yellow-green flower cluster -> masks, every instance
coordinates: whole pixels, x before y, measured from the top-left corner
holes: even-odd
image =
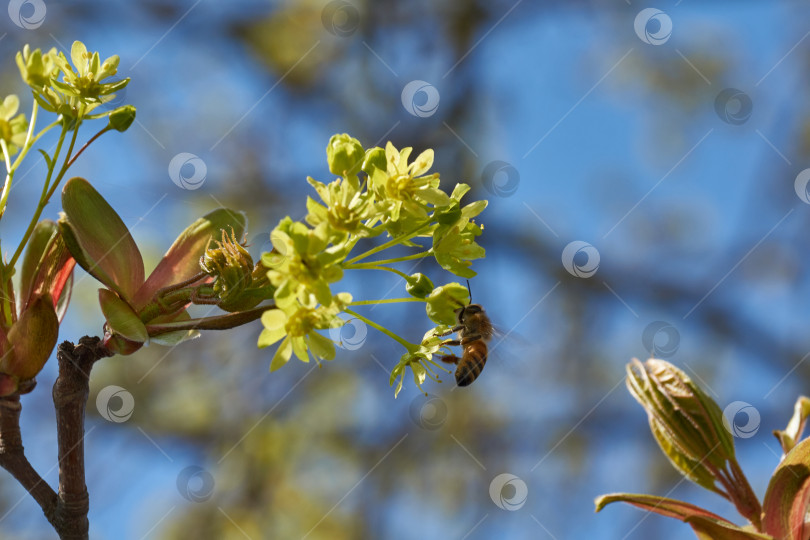
[[[76,118],[86,115],[100,105],[114,98],[114,93],[123,89],[128,84],[129,79],[107,82],[102,82],[116,74],[119,61],[118,55],[111,56],[102,62],[98,52],[90,53],[82,42],[75,41],[71,47],[70,60],[62,53],[53,48],[44,54],[39,48],[31,51],[28,45],[16,55],[16,61],[24,81],[31,87],[34,97],[43,109],[71,118]]]
[[[341,320],[336,316],[352,302],[347,293],[333,295],[331,285],[342,278],[345,269],[390,270],[406,278],[406,292],[425,303],[429,317],[439,324],[452,324],[459,299],[467,296],[466,288],[456,283],[435,289],[430,279],[420,274],[408,276],[385,265],[404,259],[378,259],[374,262],[357,263],[360,259],[398,245],[420,248],[425,251],[411,255],[410,259],[431,256],[445,269],[461,277],[473,277],[469,261],[484,256],[484,251],[475,241],[483,228],[472,221],[486,206],[486,200],[462,206],[460,200],[470,187],[459,183],[450,195],[440,189],[439,173],[429,173],[434,161],[433,150],[425,150],[410,162],[412,148],[396,149],[390,141],[382,148],[363,149],[360,142],[346,134],[332,136],[327,147],[329,170],[340,177],[326,184],[308,177],[320,200],[308,197],[305,221],[294,221],[288,216],[271,232],[273,251],[262,256],[270,283],[275,287],[274,300],[278,309],[263,318],[265,329],[260,339],[260,346],[267,346],[285,338],[272,361],[272,370],[280,367],[294,354],[305,361],[310,351],[316,358],[331,359],[335,353],[333,343],[316,331],[340,326]],[[432,340],[417,346],[403,340],[409,350],[395,372],[401,375],[407,366],[413,371],[419,385],[429,375],[432,350],[438,347]],[[360,240],[387,233],[390,240],[351,259],[347,258]],[[433,239],[427,246],[420,246],[416,241],[420,237]]]

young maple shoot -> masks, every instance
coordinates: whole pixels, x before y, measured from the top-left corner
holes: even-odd
[[[417,387],[428,377],[437,381],[436,369],[447,370],[432,360],[445,346],[437,335],[455,323],[455,309],[470,302],[466,286],[453,282],[437,287],[422,273],[407,275],[392,265],[432,256],[443,269],[461,278],[474,277],[470,261],[483,257],[486,251],[475,241],[484,228],[473,220],[487,205],[487,200],[476,201],[462,206],[461,200],[471,187],[458,183],[449,194],[442,190],[438,173],[428,174],[434,159],[434,151],[427,149],[410,162],[412,148],[397,149],[389,141],[384,148],[364,149],[358,140],[346,134],[332,136],[327,147],[329,170],[340,177],[327,185],[308,177],[321,202],[308,196],[306,218],[299,222],[285,216],[270,234],[273,251],[262,256],[270,283],[275,289],[273,296],[277,309],[266,311],[261,318],[264,328],[258,340],[259,348],[280,342],[271,362],[271,370],[276,370],[288,362],[293,354],[301,361],[308,362],[311,354],[317,362],[334,359],[334,343],[319,332],[345,324],[338,314],[345,313],[380,331],[402,345],[406,350],[391,374],[390,385],[399,377],[394,396],[400,392],[407,369],[411,370]],[[413,343],[354,310],[357,306],[419,301],[425,304],[427,316],[438,326],[427,332],[421,341]],[[348,292],[333,292],[332,287],[348,270],[392,272],[403,278],[407,298],[354,300]],[[381,254],[398,246],[404,246],[414,251],[408,255],[386,258]],[[372,243],[371,238],[386,234],[387,240],[352,256],[356,248]]]
[[[721,516],[687,502],[654,495],[622,493],[604,495],[596,499],[596,512],[615,502],[625,502],[648,511],[688,523],[698,537],[720,540],[806,540],[810,537],[810,528],[805,521],[810,497],[810,439],[800,441],[810,410],[810,399],[802,397],[797,401],[793,416],[785,430],[774,432],[782,447],[783,457],[772,476],[761,504],[736,459],[733,435],[735,419],[729,418],[711,398],[681,370],[665,360],[650,359],[643,363],[635,359],[627,367],[627,385],[630,392],[646,411],[652,433],[664,453],[680,474],[700,486],[728,500],[748,523],[742,527]]]
[[[107,82],[116,73],[119,58],[113,55],[102,62],[98,52],[88,52],[84,44],[76,40],[71,49],[70,59],[54,49],[44,53],[27,45],[15,57],[23,81],[29,86],[33,97],[30,118],[19,112],[20,100],[15,94],[0,98],[0,155],[6,171],[0,198],[0,220],[7,209],[14,178],[30,151],[46,133],[58,128],[59,136],[53,153],[38,149],[48,166],[40,197],[20,242],[8,260],[0,261],[0,396],[10,395],[17,391],[21,381],[32,380],[42,368],[56,345],[58,330],[69,300],[75,261],[68,251],[55,223],[49,220],[40,220],[41,214],[72,164],[93,141],[108,131],[125,131],[135,119],[135,108],[128,104],[111,111],[95,112],[99,106],[113,99],[128,84],[129,79]],[[80,128],[86,121],[107,118],[107,123],[80,148],[75,149]],[[56,118],[39,130],[37,125],[40,110],[55,114]],[[15,288],[12,282],[16,264],[25,253],[19,285]]]

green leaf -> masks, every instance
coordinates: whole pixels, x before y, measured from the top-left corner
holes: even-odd
[[[82,252],[78,255],[73,250],[77,248],[66,241],[71,252],[79,264],[89,264],[85,269],[127,300],[131,300],[144,281],[144,270],[142,257],[126,226],[118,215],[101,195],[84,178],[74,177],[67,182],[63,190],[62,203],[67,221]]]
[[[624,502],[640,508],[660,515],[677,519],[691,526],[701,540],[774,540],[769,536],[743,529],[718,515],[696,506],[685,502],[651,495],[619,493],[600,496],[595,500],[596,512],[601,511],[606,505],[616,502]]]
[[[52,168],[52,162],[50,156],[42,149],[38,149],[39,153],[40,152],[44,159],[46,163],[47,168],[50,169]]]
[[[792,540],[804,540],[810,530],[805,524],[805,517],[810,501],[810,439],[805,439],[791,450],[784,458],[775,471],[768,486],[763,504],[763,526],[766,532],[779,539]]]
[[[656,417],[650,416],[649,421],[651,432],[658,443],[662,451],[677,470],[683,475],[690,480],[710,491],[716,491],[715,478],[707,467],[700,461],[691,459],[675,442],[671,437],[668,437],[666,431]]]
[[[128,303],[120,298],[113,292],[107,289],[99,289],[99,302],[109,328],[114,332],[124,337],[129,340],[137,342],[147,342],[149,335],[145,326],[138,315]]]
[[[220,208],[211,212],[200,218],[193,223],[181,233],[144,283],[138,290],[133,299],[133,306],[139,309],[152,300],[155,293],[161,288],[190,279],[201,271],[199,261],[212,237],[215,241],[221,237],[221,230],[225,230],[229,235],[232,229],[234,234],[238,239],[243,236],[247,225],[247,221],[244,213],[224,208]]]

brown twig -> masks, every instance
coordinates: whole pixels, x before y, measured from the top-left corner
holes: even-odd
[[[47,482],[43,480],[24,455],[24,449],[21,436],[19,420],[21,409],[20,396],[18,392],[12,395],[0,398],[0,466],[7,470],[36,501],[40,506],[49,522],[55,525],[55,521],[57,502],[57,495]],[[29,391],[33,388],[34,382],[22,391]]]
[[[57,352],[59,375],[53,387],[53,398],[56,411],[59,465],[59,491],[54,525],[62,540],[83,540],[88,538],[89,524],[88,518],[89,506],[89,498],[85,481],[84,456],[84,413],[89,393],[89,377],[94,361],[110,355],[109,351],[100,345],[100,338],[85,336],[79,340],[79,346],[67,341],[59,345]]]

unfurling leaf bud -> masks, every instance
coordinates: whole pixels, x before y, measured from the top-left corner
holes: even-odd
[[[251,276],[254,267],[252,259],[248,251],[237,242],[233,232],[230,238],[223,229],[221,241],[216,241],[216,247],[209,247],[201,258],[200,263],[202,270],[215,278],[214,288],[217,292],[226,293],[231,291],[240,290],[250,284]]]
[[[269,285],[265,269],[260,265],[254,266],[252,258],[244,246],[238,243],[233,232],[229,238],[223,229],[222,234],[222,240],[216,242],[217,247],[209,247],[199,261],[204,272],[215,278],[212,285],[213,293],[218,299],[217,305],[227,311],[234,312],[253,308],[263,300],[272,297],[273,290]]]
[[[634,359],[627,365],[627,385],[630,392],[647,412],[652,432],[663,451],[678,470],[689,479],[707,489],[717,492],[715,484],[717,471],[725,469],[727,462],[736,463],[732,436],[724,426],[722,412],[716,403],[707,395],[682,371],[666,361],[651,358],[644,363]]]

